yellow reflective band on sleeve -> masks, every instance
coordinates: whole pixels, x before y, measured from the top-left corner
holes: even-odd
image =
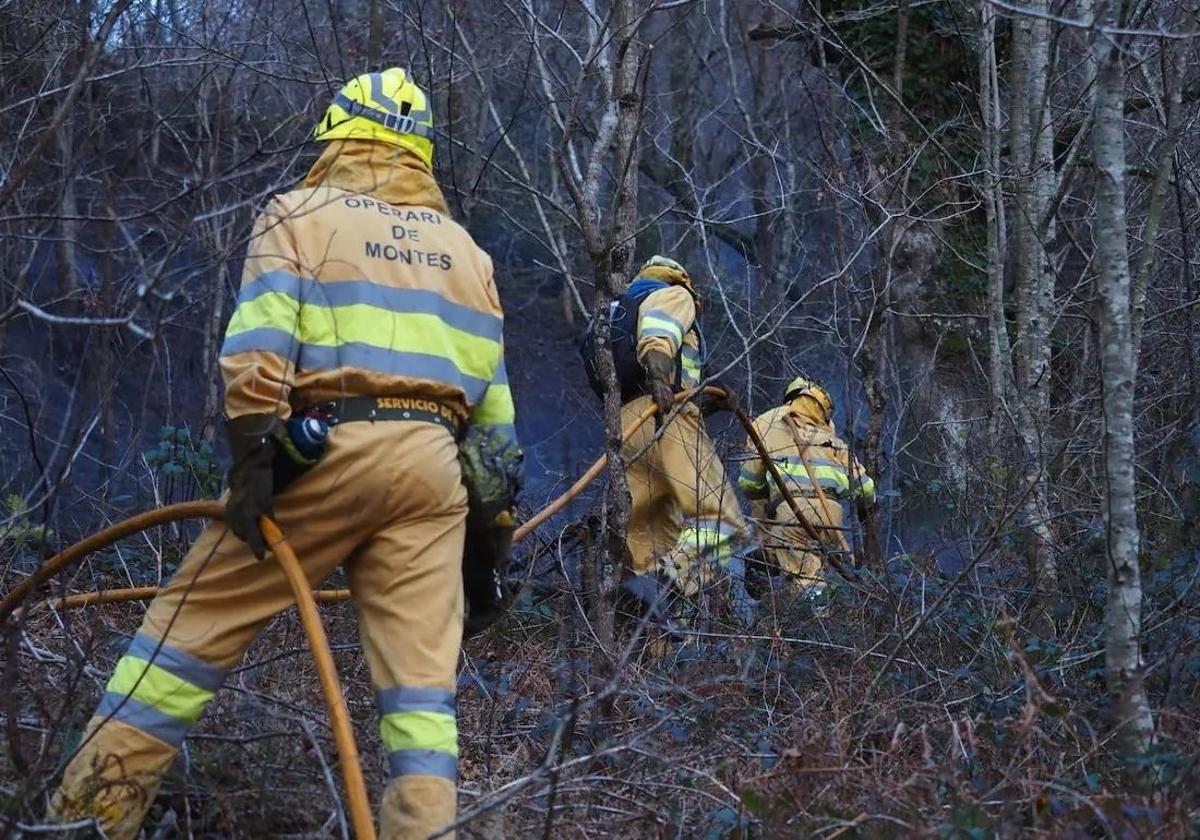
[[[130,697],[171,717],[191,723],[198,720],[214,693],[196,686],[158,666],[133,656],[125,656],[120,659],[106,688],[107,693]]]
[[[813,479],[823,483],[831,481],[836,483],[839,488],[844,492],[849,492],[849,479],[845,472],[839,468],[819,466],[813,466],[811,470]]]
[[[389,752],[405,750],[428,750],[458,756],[457,728],[455,716],[449,714],[423,711],[385,713],[380,720],[380,734],[386,748]]]
[[[250,300],[243,301],[238,304],[226,330],[226,336],[232,336],[255,329],[266,327],[280,330],[295,335],[299,326],[300,314],[300,302],[284,292],[273,292],[260,295]]]
[[[866,501],[870,502],[874,500],[876,493],[875,482],[868,476],[859,476],[858,487],[857,492],[861,494]]]
[[[695,520],[693,524],[681,529],[677,542],[677,548],[691,554],[712,556],[723,562],[732,554],[732,541],[735,535],[735,527],[718,519],[707,519]]]
[[[682,331],[678,323],[665,317],[661,317],[651,313],[647,313],[642,315],[639,321],[638,332],[639,338],[651,335],[660,335],[671,340],[673,348],[678,348],[682,342]]]
[[[698,353],[695,349],[685,345],[682,350],[680,357],[684,384],[694,386],[700,383],[702,376],[702,365]]]
[[[846,472],[840,467],[817,464],[811,464],[811,477],[804,464],[797,459],[776,460],[776,465],[780,472],[794,478],[800,483],[810,484],[814,481],[820,483],[823,488],[831,488],[840,493],[848,493],[850,485]]]
[[[489,385],[482,401],[475,409],[471,418],[472,424],[493,425],[509,425],[515,422],[515,408],[510,385],[493,383]]]

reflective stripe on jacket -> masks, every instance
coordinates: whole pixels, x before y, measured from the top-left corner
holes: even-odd
[[[699,333],[694,329],[697,312],[693,295],[682,285],[672,285],[653,292],[644,299],[639,308],[637,343],[637,355],[640,360],[649,351],[661,352],[672,358],[679,357],[681,365],[681,386],[686,388],[695,387],[702,379],[702,363]]]
[[[846,445],[828,426],[818,425],[810,418],[798,413],[794,404],[787,404],[766,412],[755,419],[754,425],[779,471],[792,486],[793,493],[816,497],[815,482],[829,499],[842,499],[860,496],[870,503],[875,497],[875,484]],[[782,497],[750,441],[745,446],[753,455],[743,463],[739,473],[738,485],[753,499]],[[789,428],[789,424],[796,428],[796,437]],[[803,445],[802,449],[797,446],[797,436]]]
[[[229,417],[265,412],[285,418],[291,410],[345,396],[428,396],[443,399],[466,419],[512,429],[514,410],[503,361],[502,338],[503,317],[488,255],[448,215],[436,184],[416,159],[401,150],[367,141],[330,142],[303,187],[275,197],[256,222],[246,258],[238,304],[228,326],[220,360],[226,386],[226,407]]]

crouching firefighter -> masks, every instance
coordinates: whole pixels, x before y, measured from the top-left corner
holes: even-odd
[[[622,401],[621,424],[627,425],[654,404],[659,422],[643,424],[624,445],[622,451],[632,503],[627,541],[628,555],[621,595],[636,614],[648,609],[660,614],[668,596],[681,594],[687,607],[707,586],[724,577],[732,583],[729,595],[740,618],[746,620],[748,606],[741,585],[741,556],[748,548],[749,532],[735,494],[704,426],[704,416],[732,406],[734,397],[723,398],[706,395],[682,405],[673,420],[660,431],[659,423],[674,408],[676,391],[697,387],[702,380],[703,340],[698,326],[699,301],[689,274],[679,262],[656,255],[643,265],[625,293],[613,303],[610,339]],[[594,389],[602,392],[595,369],[588,367]],[[585,341],[585,363],[592,359]],[[687,610],[675,609],[678,620]]]
[[[754,419],[754,426],[807,522],[821,535],[820,545],[814,545],[775,483],[749,438],[745,446],[750,454],[739,472],[739,485],[752,501],[754,517],[760,522],[760,541],[774,571],[783,573],[794,589],[815,597],[823,593],[827,582],[823,554],[836,553],[846,562],[853,561],[845,535],[843,501],[853,499],[863,505],[875,502],[875,484],[833,429],[833,403],[825,387],[803,376],[793,379],[785,389],[783,403]]]
[[[109,838],[134,838],[166,771],[190,730],[263,625],[292,602],[290,589],[259,528],[260,515],[275,517],[315,586],[342,565],[357,606],[363,651],[375,686],[390,777],[378,810],[382,837],[424,838],[455,818],[458,744],[455,711],[456,668],[464,621],[463,565],[484,566],[489,585],[506,560],[520,457],[502,350],[502,315],[490,258],[450,216],[432,173],[433,127],[429,97],[399,68],[358,76],[340,90],[313,133],[324,148],[300,187],[273,197],[253,227],[239,299],[220,354],[232,455],[225,524],[209,524],[154,602],[115,671],[51,804],[59,821],[94,818]],[[476,628],[496,616],[495,585],[481,588],[481,612],[470,617]]]

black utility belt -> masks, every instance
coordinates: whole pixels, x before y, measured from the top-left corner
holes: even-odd
[[[302,413],[323,419],[332,427],[343,423],[360,422],[411,421],[434,423],[443,427],[457,440],[461,435],[463,425],[459,414],[449,406],[436,400],[419,397],[354,397],[330,401],[312,406]]]

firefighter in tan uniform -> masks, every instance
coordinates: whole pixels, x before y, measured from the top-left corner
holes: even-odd
[[[184,738],[260,629],[293,598],[258,528],[259,515],[275,515],[315,586],[343,564],[359,613],[363,649],[377,691],[381,737],[388,751],[390,776],[378,817],[386,838],[422,838],[455,819],[458,745],[455,712],[456,668],[464,620],[463,567],[469,496],[460,469],[459,436],[487,442],[509,468],[520,459],[513,434],[514,412],[503,361],[501,309],[489,258],[450,216],[432,173],[432,118],[426,94],[399,68],[359,76],[341,89],[313,134],[326,145],[300,188],[274,197],[253,227],[240,295],[220,353],[233,461],[226,523],[208,526],[150,609],[113,675],[51,807],[60,821],[94,817],[110,838],[133,838]],[[323,454],[310,465],[289,432],[297,419],[323,422],[329,430]],[[306,469],[281,489],[277,465],[281,457],[304,462]],[[496,527],[503,545],[511,518]]]
[[[844,442],[836,434],[832,425],[833,403],[826,389],[806,377],[797,377],[786,387],[783,404],[755,418],[754,425],[807,521],[816,527],[827,550],[849,555],[849,546],[845,537],[843,501],[853,499],[871,505],[875,498],[875,485]],[[762,522],[760,540],[772,562],[799,589],[816,595],[825,588],[825,575],[822,553],[804,549],[813,541],[796,522],[794,515],[748,438],[746,448],[751,454],[739,472],[739,485],[753,502],[755,518]]]
[[[645,602],[650,589],[637,585],[660,575],[688,599],[726,570],[748,541],[749,533],[737,499],[704,426],[704,413],[724,406],[719,401],[684,404],[655,441],[656,426],[646,422],[622,447],[632,502],[628,539],[633,586],[625,586]],[[703,342],[697,325],[698,305],[690,276],[678,262],[656,255],[642,267],[622,299],[637,307],[635,342],[636,357],[644,374],[643,395],[628,400],[622,407],[622,424],[627,425],[653,403],[663,418],[673,409],[675,392],[698,386],[702,379]]]

